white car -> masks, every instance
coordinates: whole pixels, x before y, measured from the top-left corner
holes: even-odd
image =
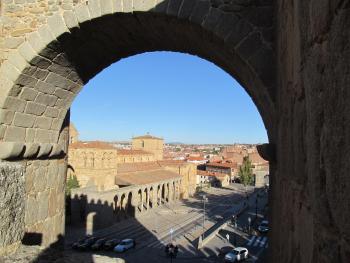
[[[125,251],[131,248],[135,247],[135,241],[132,239],[125,239],[121,241],[118,245],[114,247],[114,251],[120,253]]]
[[[225,262],[235,262],[244,260],[248,258],[248,249],[243,247],[237,247],[230,252],[225,255]]]

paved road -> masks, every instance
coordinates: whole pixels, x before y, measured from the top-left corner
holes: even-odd
[[[137,219],[133,219],[122,222],[110,228],[99,231],[96,235],[123,239],[124,238],[134,238],[137,242],[137,247],[118,256],[124,259],[128,262],[170,262],[170,260],[164,256],[164,244],[168,243],[171,239],[179,245],[180,250],[176,261],[201,262],[220,262],[216,256],[218,248],[209,248],[199,252],[196,248],[197,238],[203,233],[203,203],[199,197],[182,202],[172,204],[172,205],[155,210]],[[243,200],[246,200],[245,189],[238,185],[233,185],[226,189],[218,189],[212,188],[205,193],[209,200],[206,206],[206,219],[205,230],[233,213],[243,205]],[[99,252],[95,254],[66,251],[76,258],[81,258],[83,262],[89,262],[88,257],[93,261],[90,262],[114,262],[117,255],[112,252]],[[252,240],[252,247],[260,247],[263,243],[266,248],[266,239]],[[67,244],[67,248],[75,237],[71,236]],[[172,235],[168,232],[172,228],[174,231]]]
[[[207,248],[209,248],[209,252],[205,252],[208,257],[213,255],[213,251],[217,252],[221,247],[228,246],[232,247],[239,246],[243,246],[247,248],[251,257],[246,262],[265,262],[266,250],[268,247],[268,236],[259,234],[256,230],[258,225],[264,218],[266,214],[267,196],[266,194],[263,195],[259,195],[257,206],[258,204],[257,218],[256,215],[256,195],[251,196],[249,200],[250,207],[247,211],[238,217],[237,227],[231,224],[219,231],[218,235],[213,238],[207,245]],[[249,227],[248,218],[251,218],[251,234],[248,233]],[[229,235],[229,242],[226,238],[227,234]]]

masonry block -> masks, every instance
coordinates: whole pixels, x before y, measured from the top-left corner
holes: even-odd
[[[30,101],[34,101],[38,93],[36,89],[31,88],[27,87],[23,87],[20,95],[20,99],[23,100]]]
[[[37,117],[35,123],[34,128],[46,129],[50,129],[52,122],[52,118],[41,116],[39,117]]]
[[[48,156],[50,153],[53,147],[53,145],[48,143],[42,143],[41,142],[40,147],[37,157],[39,158],[40,157]],[[42,141],[44,141],[47,139],[43,138]],[[40,136],[43,137],[43,135]]]
[[[29,43],[30,42],[24,42],[19,46],[18,50],[23,57],[25,58],[27,62],[30,62],[37,54],[35,50],[33,48]]]
[[[18,112],[16,112],[14,118],[13,124],[16,126],[20,127],[29,128],[33,127],[35,120],[35,116],[31,114],[27,114]]]
[[[101,16],[101,9],[100,4],[101,0],[90,0],[88,4],[89,14],[90,12],[90,18],[93,19]],[[104,2],[103,0],[102,2]]]
[[[12,126],[9,126],[6,131],[4,138],[5,141],[10,142],[20,142],[20,141],[24,142],[25,138],[25,132],[26,134],[25,128]],[[15,149],[17,149],[16,147]]]
[[[23,165],[15,163],[0,162],[0,238],[0,256],[12,252],[19,246],[25,231],[25,190],[24,169]],[[2,147],[0,147],[0,151],[2,151]]]
[[[51,31],[56,38],[60,36],[65,33],[69,32],[69,31],[61,15],[59,14],[55,14],[55,15],[48,17],[47,21],[48,23],[49,28],[50,26]]]
[[[74,12],[72,11],[65,11],[63,14],[63,16],[65,23],[69,29],[71,29],[79,26],[79,23]]]
[[[45,112],[46,108],[46,106],[38,103],[32,102],[27,102],[26,108],[25,109],[25,113],[32,114],[39,116],[43,114]]]
[[[115,13],[122,12],[122,6],[123,8],[122,4],[123,0],[113,0],[112,5],[113,3],[113,12]]]
[[[100,1],[101,13],[101,15],[104,15],[113,13],[113,7],[112,0],[103,0],[105,1]]]
[[[10,110],[0,109],[0,124],[11,124],[13,120],[14,114],[15,112]]]
[[[80,4],[74,8],[74,11],[76,15],[77,19],[80,24],[85,22],[91,19],[90,18],[89,10],[88,6],[84,4]]]
[[[49,106],[54,106],[56,104],[57,98],[56,96],[52,95],[39,93],[35,100],[35,103],[38,103]]]
[[[8,159],[12,159],[17,157],[22,153],[24,148],[24,144],[20,142],[0,142],[0,159],[4,160]]]
[[[37,154],[39,150],[39,144],[37,143],[26,143],[25,146],[25,151],[23,157],[26,158],[32,158],[36,157]]]
[[[35,142],[42,143],[47,143],[51,142],[51,131],[42,129],[37,129],[36,131],[35,138]],[[41,145],[40,148],[44,147],[44,149],[41,149],[41,152],[46,152],[46,150],[44,150],[48,148],[48,146],[46,145]]]
[[[209,12],[210,6],[210,2],[208,1],[197,1],[197,2],[189,18],[189,20],[195,23],[200,24],[201,24],[204,19],[205,19]]]

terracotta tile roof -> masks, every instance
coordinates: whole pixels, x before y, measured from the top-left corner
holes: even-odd
[[[189,161],[205,161],[207,160],[203,157],[201,157],[191,156],[186,159]]]
[[[149,139],[164,140],[161,138],[150,135],[146,134],[148,135],[139,136],[135,137],[132,138],[135,139]]]
[[[190,164],[184,161],[172,160],[163,160],[161,161],[142,162],[126,163],[122,163],[117,165],[118,173],[132,172],[143,171],[159,169],[163,168],[161,167],[172,166],[186,165]]]
[[[249,158],[252,163],[267,163],[267,161],[262,158],[258,153],[250,153],[252,154],[248,154]]]
[[[231,153],[230,153],[226,155],[224,155],[224,158],[228,160],[231,160],[238,163],[242,163],[243,161],[243,157],[246,155],[239,153],[233,152]]]
[[[150,170],[159,169],[162,167],[156,162],[137,162],[133,163],[126,163],[118,164],[117,167],[118,174],[121,173],[132,172],[145,171]]]
[[[136,150],[122,149],[118,149],[117,154],[120,155],[152,155],[152,153],[146,151],[140,150]]]
[[[76,142],[69,144],[69,148],[76,149],[83,149],[87,148],[100,149],[104,149],[117,150],[112,144],[100,141],[92,141],[84,142],[78,141],[80,142]]]
[[[138,185],[154,183],[159,182],[165,180],[175,179],[179,179],[182,177],[181,176],[174,172],[163,169],[159,169],[157,170],[142,171],[127,173],[118,173],[116,177],[116,181],[117,185],[119,183],[123,185]]]
[[[180,165],[185,165],[188,163],[182,160],[160,160],[162,161],[157,161],[157,163],[161,166],[165,166]]]
[[[237,163],[233,162],[228,162],[224,163],[207,163],[206,166],[214,167],[227,168],[237,168]]]

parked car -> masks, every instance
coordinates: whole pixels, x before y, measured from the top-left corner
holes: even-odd
[[[135,241],[132,239],[126,239],[122,240],[116,247],[115,245],[114,251],[117,252],[123,252],[131,248],[135,247]]]
[[[104,243],[103,248],[105,250],[111,250],[120,243],[120,240],[118,239],[111,239],[109,240],[108,240]]]
[[[267,233],[269,230],[269,225],[267,220],[263,220],[259,225],[258,227],[258,231],[261,233]]]
[[[244,260],[248,258],[248,249],[243,247],[237,247],[230,252],[225,255],[225,262],[236,262]]]
[[[88,238],[91,238],[91,235],[88,235],[80,239],[72,244],[72,249],[77,249],[78,247],[79,246],[83,244]]]
[[[224,246],[223,248],[222,246],[218,252],[218,257],[219,257],[223,258],[227,253],[231,252],[234,248],[235,247],[229,246]]]
[[[86,251],[87,250],[99,239],[96,237],[89,237],[91,238],[86,239],[84,243],[78,246],[78,250]]]
[[[100,238],[102,239],[98,239],[91,247],[92,250],[98,250],[102,249],[102,248],[107,240],[106,238]]]

